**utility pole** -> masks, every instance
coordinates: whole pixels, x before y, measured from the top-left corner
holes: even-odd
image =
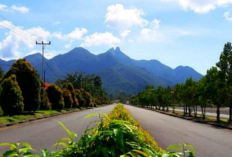
[[[42,72],[41,70],[42,79],[44,82],[44,88],[45,86],[45,76],[44,63],[44,50],[46,45],[50,45],[51,44],[50,40],[48,43],[43,42],[43,41],[40,43],[39,44],[36,40],[36,45],[42,45]]]

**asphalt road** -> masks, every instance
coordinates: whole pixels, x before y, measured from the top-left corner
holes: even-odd
[[[232,130],[225,129],[205,124],[197,123],[192,121],[186,120],[179,118],[166,115],[156,112],[144,109],[142,109],[130,106],[126,106],[129,110],[134,118],[140,122],[142,126],[145,130],[149,130],[151,136],[155,137],[156,142],[163,148],[165,148],[169,145],[173,144],[186,143],[192,144],[195,147],[196,157],[232,157]]]
[[[188,143],[192,144],[195,148],[196,153],[196,157],[232,157],[232,130],[223,129],[182,119],[165,115],[155,112],[126,105],[126,108],[128,108],[134,118],[139,121],[144,129],[149,131],[162,148],[166,148],[170,144]],[[51,146],[61,137],[67,137],[66,133],[61,127],[54,119],[58,120],[64,123],[71,131],[76,132],[81,136],[82,133],[90,122],[99,118],[84,119],[85,116],[91,113],[99,113],[104,112],[108,113],[113,109],[113,105],[104,107],[92,109],[61,116],[51,118],[33,122],[23,124],[5,128],[0,129],[0,143],[7,142],[28,142],[37,150],[44,148],[51,150]],[[6,148],[0,147],[0,155]]]
[[[100,119],[97,117],[93,117],[85,119],[84,117],[89,114],[94,113],[101,113],[103,112],[108,113],[112,110],[113,106],[114,105],[109,106],[91,109],[79,112],[72,113],[68,115],[64,115],[36,121],[4,128],[0,128],[0,143],[11,142],[11,143],[16,142],[27,142],[31,144],[34,149],[38,150],[46,148],[46,149],[51,150],[56,148],[52,147],[60,138],[69,136],[66,133],[62,128],[55,120],[56,120],[60,121],[65,124],[65,126],[73,132],[78,133],[78,137],[80,137],[91,121],[98,120]],[[9,150],[8,147],[0,147],[0,154],[1,154],[7,150]]]

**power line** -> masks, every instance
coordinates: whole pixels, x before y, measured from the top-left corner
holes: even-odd
[[[16,26],[14,27],[12,27],[12,26],[6,23],[2,23],[2,25],[1,26],[12,31],[12,32],[24,37],[28,39],[29,38],[34,40],[39,39],[43,40],[42,38],[29,32],[26,30],[25,30],[19,26],[18,26],[14,24],[9,20],[3,16],[1,14],[0,17],[9,22],[12,23],[13,26]],[[36,44],[42,45],[42,51],[43,49],[42,56],[42,77],[43,75],[42,79],[46,78],[45,77],[44,70],[43,71],[43,66],[44,62],[56,77],[59,78],[48,64],[44,59],[44,51],[45,45],[50,45],[50,41],[49,43],[45,43],[42,41],[41,43],[37,43],[37,42],[36,40]],[[55,50],[55,51],[59,52],[58,51],[54,44],[52,44],[52,46]],[[5,65],[8,66],[12,66],[10,65]],[[48,49],[50,49],[49,46]]]

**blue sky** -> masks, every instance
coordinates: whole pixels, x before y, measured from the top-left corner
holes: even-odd
[[[50,58],[58,54],[65,53],[76,47],[84,47],[94,54],[99,54],[105,52],[112,47],[119,46],[124,53],[130,57],[137,60],[144,59],[149,60],[154,59],[158,60],[164,64],[174,68],[180,65],[186,66],[190,66],[202,74],[205,74],[208,69],[216,64],[226,42],[232,42],[232,0],[126,0],[60,0],[48,0],[32,1],[26,0],[22,1],[14,0],[1,0],[0,5],[0,58],[6,60],[18,58],[41,51],[41,46],[35,44],[36,41],[51,41],[52,45],[46,46],[45,57]]]

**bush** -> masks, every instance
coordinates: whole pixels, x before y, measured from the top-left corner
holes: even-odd
[[[40,109],[46,110],[50,110],[52,108],[51,103],[50,103],[48,98],[47,93],[44,88],[41,88],[41,92],[40,97],[41,95],[41,100]]]
[[[54,84],[50,84],[50,85],[47,89],[46,91],[48,96],[49,101],[52,105],[52,109],[61,110],[64,108],[64,100],[62,96],[62,92],[60,88]]]
[[[68,108],[72,108],[73,102],[72,95],[70,91],[68,89],[64,88],[62,90],[63,96],[65,107],[65,108],[70,109]]]
[[[3,80],[9,77],[13,74],[17,75],[16,76],[17,81],[20,88],[21,89],[24,103],[24,111],[35,111],[39,108],[40,104],[41,98],[40,98],[41,84],[38,72],[36,71],[26,59],[18,59],[12,66],[6,74],[4,75]]]
[[[79,105],[77,106],[82,107],[85,105],[85,100],[82,95],[81,91],[77,89],[75,89],[76,99],[77,97],[78,101]]]
[[[4,115],[4,113],[0,105],[0,117]]]
[[[76,94],[73,86],[72,83],[65,83],[63,87],[64,88],[68,89],[71,93],[72,99],[73,100],[72,107],[75,108],[73,107],[78,107],[79,103],[77,97],[76,99]]]
[[[7,114],[11,115],[18,114],[22,112],[23,112],[24,106],[23,100],[22,93],[18,84],[16,80],[16,76],[14,75],[12,75],[8,78],[4,79],[4,80],[1,84],[0,101],[1,106],[4,113]]]

